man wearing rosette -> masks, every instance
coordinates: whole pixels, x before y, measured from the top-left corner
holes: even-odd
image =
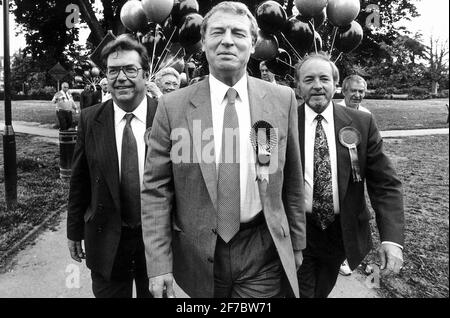
[[[302,261],[302,251],[305,247],[305,222],[302,202],[303,187],[297,126],[297,106],[293,91],[286,87],[271,84],[247,75],[246,68],[250,55],[254,52],[257,34],[257,22],[244,4],[237,2],[221,2],[206,15],[201,28],[202,46],[209,64],[210,76],[204,80],[161,97],[151,133],[144,177],[144,189],[142,193],[142,223],[151,293],[156,297],[174,297],[173,286],[174,279],[190,297],[271,297],[298,296],[297,270]],[[256,139],[249,138],[259,124],[263,129]],[[267,136],[270,141],[270,147],[263,141]],[[263,134],[271,131],[270,137]]]
[[[392,164],[383,151],[383,142],[374,120],[371,114],[333,104],[332,100],[339,78],[339,73],[334,63],[323,53],[307,55],[296,67],[296,77],[298,89],[305,102],[298,108],[301,158],[304,169],[305,201],[307,225],[307,246],[304,252],[304,261],[298,272],[298,277],[301,297],[327,297],[335,285],[341,263],[347,257],[351,270],[355,268],[372,248],[371,233],[369,223],[371,216],[366,205],[363,185],[366,184],[380,235],[381,245],[378,250],[382,273],[399,272],[403,264],[402,252],[404,241],[404,217],[402,187]]]

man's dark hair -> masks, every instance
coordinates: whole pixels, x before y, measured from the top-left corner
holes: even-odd
[[[120,51],[136,51],[139,55],[141,60],[141,64],[144,72],[149,72],[150,68],[150,60],[148,55],[147,50],[144,46],[126,34],[123,34],[107,44],[101,51],[101,58],[104,64],[107,65],[107,60],[110,54],[119,52]]]

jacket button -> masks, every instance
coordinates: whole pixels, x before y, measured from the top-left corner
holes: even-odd
[[[101,233],[103,229],[103,227],[99,226],[97,229],[97,233]]]
[[[214,261],[212,257],[209,257],[207,258],[208,262],[213,263]]]
[[[100,177],[96,177],[95,181],[97,182],[95,183],[99,183],[100,181]]]
[[[217,229],[213,228],[212,231],[216,236],[217,234]]]

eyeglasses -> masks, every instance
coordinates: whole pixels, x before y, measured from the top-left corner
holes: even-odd
[[[123,71],[126,77],[129,78],[136,78],[139,72],[142,68],[138,68],[134,66],[122,66],[120,67],[109,67],[106,72],[106,77],[111,80],[113,80],[117,78],[121,70],[122,71]]]

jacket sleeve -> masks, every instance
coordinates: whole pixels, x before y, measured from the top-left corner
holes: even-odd
[[[90,203],[91,199],[91,189],[89,168],[87,162],[85,150],[85,132],[86,125],[85,118],[82,113],[80,117],[78,128],[77,141],[75,146],[72,164],[72,171],[70,185],[67,222],[67,237],[72,240],[79,241],[83,239],[84,233],[84,214]]]
[[[287,136],[286,153],[286,160],[284,170],[283,195],[283,201],[289,224],[292,244],[294,251],[303,250],[306,246],[306,219],[304,205],[304,186],[300,152],[298,128],[298,124],[297,105],[294,93],[291,90],[291,100],[289,114],[289,123]]]
[[[367,154],[367,165],[366,180],[367,188],[371,203],[376,215],[376,219],[381,241],[390,241],[402,245],[404,244],[404,211],[402,185],[395,171],[392,163],[383,151],[383,141],[372,116],[371,118],[368,137]]]
[[[141,194],[142,210],[142,227],[147,265],[148,277],[153,277],[172,272],[171,227],[171,213],[173,206],[174,191],[173,187],[172,164],[170,156],[171,146],[169,121],[166,107],[164,103],[164,98],[161,98],[154,118],[152,130],[150,134],[149,147],[146,159],[143,180],[143,190]]]

